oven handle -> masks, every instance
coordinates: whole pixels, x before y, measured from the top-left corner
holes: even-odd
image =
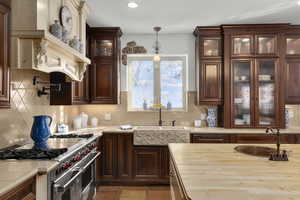
[[[56,183],[54,184],[54,188],[55,188],[57,192],[64,192],[73,182],[75,180],[79,177],[80,174],[81,176],[81,170],[78,168],[77,168],[73,170],[73,172],[77,172],[77,174],[70,179],[66,184],[62,185],[58,183]]]
[[[62,185],[57,183],[55,184],[54,185],[54,189],[55,187],[56,191],[60,192],[64,192],[65,190],[66,189],[72,184],[74,180],[76,180],[79,176],[80,175],[85,171],[90,164],[94,162],[97,157],[99,157],[100,153],[101,152],[98,152],[93,154],[97,154],[82,168],[77,168],[73,170],[73,172],[77,172],[77,174],[69,180],[66,184]]]
[[[99,152],[95,153],[92,154],[95,154],[93,158],[81,169],[81,172],[84,172],[95,160],[96,159],[99,157],[101,153]]]

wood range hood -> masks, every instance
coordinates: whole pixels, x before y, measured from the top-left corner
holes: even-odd
[[[56,72],[60,72],[65,74],[73,80],[78,81],[82,81],[87,66],[92,62],[86,56],[86,20],[89,10],[86,1],[80,0],[25,0],[12,0],[12,17],[11,21],[12,26],[11,31],[11,69],[29,69],[41,71],[47,73]],[[81,40],[83,44],[83,49],[82,53],[70,47],[70,46],[54,36],[49,32],[49,28],[55,21],[60,19],[60,10],[63,5],[69,8],[72,14],[73,26],[70,36],[70,40],[75,36]]]

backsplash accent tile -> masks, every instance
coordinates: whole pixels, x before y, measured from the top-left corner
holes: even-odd
[[[11,80],[12,84],[11,91],[11,109],[1,109],[0,120],[0,148],[10,146],[16,143],[25,141],[30,139],[30,132],[33,120],[33,115],[49,115],[53,117],[53,122],[51,127],[51,131],[54,131],[56,128],[56,123],[61,121],[65,121],[67,115],[70,120],[80,112],[78,106],[50,106],[49,98],[48,96],[38,97],[36,91],[37,87],[32,85],[32,79],[34,75],[40,77],[44,81],[49,81],[49,75],[41,72],[30,70],[11,70]]]

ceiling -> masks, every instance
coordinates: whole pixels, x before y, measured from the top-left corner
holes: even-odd
[[[152,27],[160,25],[163,29],[162,33],[192,33],[195,26],[207,26],[224,24],[247,23],[287,23],[300,24],[300,7],[297,3],[298,0],[137,0],[139,3],[139,7],[135,9],[131,9],[127,7],[128,0],[87,0],[91,10],[88,22],[92,27],[99,26],[120,26],[125,33],[153,33]]]

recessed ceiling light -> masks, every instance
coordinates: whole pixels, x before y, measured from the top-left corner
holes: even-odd
[[[128,3],[128,7],[131,8],[137,8],[138,6],[138,4],[136,2],[132,1]]]

